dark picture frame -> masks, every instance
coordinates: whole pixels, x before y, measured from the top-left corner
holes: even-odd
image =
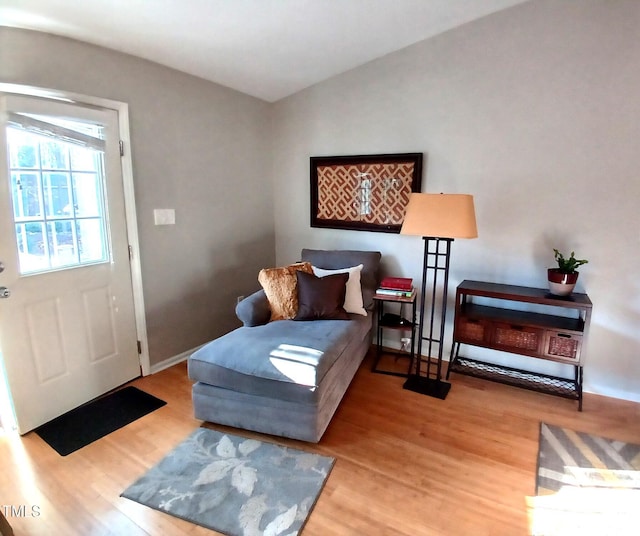
[[[410,194],[421,190],[423,159],[423,153],[401,153],[369,155],[310,157],[310,203],[311,227],[399,233],[401,228]]]

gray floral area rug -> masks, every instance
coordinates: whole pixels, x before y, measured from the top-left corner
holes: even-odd
[[[334,464],[335,459],[257,440],[249,439],[200,427],[155,466],[123,492],[121,496],[177,517],[231,536],[295,535],[300,533],[315,503]]]

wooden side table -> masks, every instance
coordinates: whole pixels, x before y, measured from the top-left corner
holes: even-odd
[[[376,354],[376,358],[372,367],[372,372],[404,377],[407,377],[415,359],[416,311],[416,296],[415,291],[411,297],[399,297],[375,294],[374,299],[376,303],[377,319]],[[397,331],[408,332],[410,335],[410,350],[383,350],[383,334],[386,329]],[[398,357],[404,357],[409,358],[409,362],[406,373],[382,369],[378,367],[383,353],[388,354],[392,354]],[[406,305],[410,306],[410,318],[405,318],[403,309]],[[388,312],[393,305],[399,306],[399,312]]]

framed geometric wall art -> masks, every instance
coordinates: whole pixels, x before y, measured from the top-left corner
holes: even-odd
[[[398,154],[310,157],[311,205],[311,227],[317,227],[399,233],[403,222],[407,203],[412,192],[420,192],[422,177],[423,153],[404,153]]]

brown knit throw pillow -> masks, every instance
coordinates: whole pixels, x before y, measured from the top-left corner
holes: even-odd
[[[258,279],[265,292],[271,308],[271,321],[287,319],[292,319],[296,316],[298,309],[297,284],[296,272],[301,271],[312,274],[312,265],[308,262],[302,262],[283,267],[279,267],[263,269],[259,272]]]

